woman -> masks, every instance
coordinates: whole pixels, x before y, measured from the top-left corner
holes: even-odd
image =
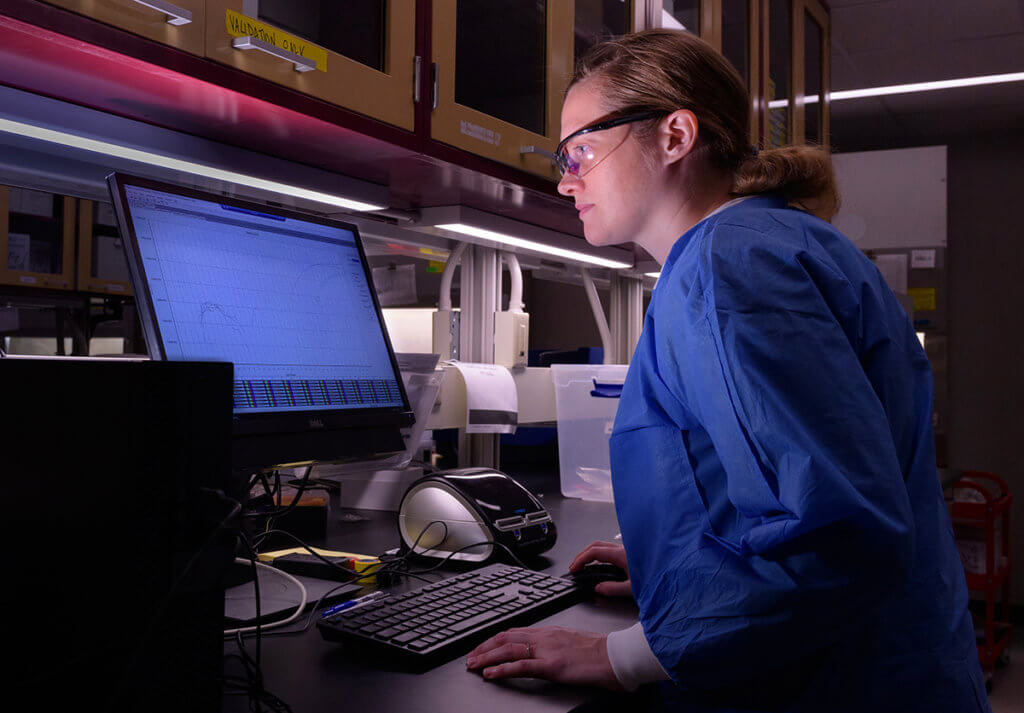
[[[641,615],[636,627],[607,636],[556,628],[510,630],[481,645],[466,660],[487,679],[532,676],[621,690],[660,680],[667,707],[681,710],[904,711],[988,711],[961,569],[937,478],[931,424],[930,368],[906,315],[870,261],[825,221],[838,205],[829,159],[821,149],[798,147],[758,152],[747,145],[749,98],[738,75],[719,54],[691,34],[654,29],[598,45],[580,62],[563,106],[560,192],[574,199],[590,244],[638,243],[663,265],[625,385],[610,445],[615,499],[624,547],[596,542],[577,556],[571,570],[596,559],[628,567],[629,583],[604,585],[600,593],[634,595]]]

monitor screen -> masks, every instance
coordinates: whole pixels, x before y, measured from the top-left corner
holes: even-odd
[[[128,252],[130,269],[151,357],[163,360],[225,361],[234,363],[233,407],[237,423],[258,424],[257,431],[300,430],[355,424],[349,416],[394,413],[407,423],[409,407],[378,304],[356,226],[344,223],[116,174],[110,181]]]

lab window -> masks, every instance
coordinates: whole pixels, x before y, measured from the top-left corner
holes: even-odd
[[[415,127],[414,85],[416,0],[207,0],[206,54],[209,58],[344,108],[410,131]]]
[[[433,139],[556,181],[558,176],[550,156],[558,142],[561,103],[573,69],[573,4],[551,0],[437,0],[433,1],[432,55],[434,87],[431,135]]]
[[[50,4],[59,6],[127,31],[197,55],[203,55],[206,0],[44,0]]]
[[[0,283],[30,287],[41,287],[70,290],[74,288],[74,200],[50,193],[14,187],[0,186],[0,254],[7,255],[0,273]]]
[[[131,295],[130,277],[126,254],[112,205],[108,203],[80,200],[78,208],[78,284],[79,290],[119,295]]]

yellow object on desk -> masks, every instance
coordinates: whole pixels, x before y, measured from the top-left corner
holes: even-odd
[[[353,583],[364,585],[375,584],[377,579],[375,573],[381,566],[381,560],[374,556],[316,548],[296,547],[292,548],[260,553],[257,556],[258,560],[265,564],[272,565],[275,559],[288,555],[314,553],[322,557],[341,560],[337,563],[357,573],[364,573],[368,575],[358,579]]]

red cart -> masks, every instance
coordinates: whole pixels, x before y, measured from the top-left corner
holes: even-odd
[[[1004,479],[991,473],[980,471],[964,471],[963,476],[953,486],[952,521],[964,564],[967,586],[974,596],[983,592],[985,605],[984,612],[983,638],[979,637],[978,648],[979,659],[988,680],[991,676],[997,662],[1006,652],[1012,630],[1009,616],[1011,559],[1010,544],[1010,510],[1013,498]],[[999,611],[1000,617],[996,617],[996,592],[1001,594]],[[982,615],[976,615],[975,630],[980,629]]]

